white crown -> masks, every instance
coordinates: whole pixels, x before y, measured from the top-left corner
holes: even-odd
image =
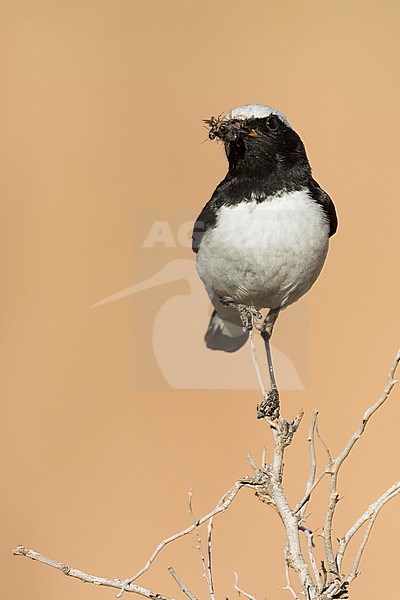
[[[285,116],[276,109],[269,106],[264,105],[260,104],[249,104],[234,109],[228,112],[224,119],[238,119],[243,120],[253,118],[264,118],[269,116],[273,114],[277,116],[289,127],[291,127],[288,121]]]

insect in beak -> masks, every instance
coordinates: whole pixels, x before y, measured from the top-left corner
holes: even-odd
[[[248,132],[248,136],[253,137],[258,137],[258,136],[257,132],[253,129]]]

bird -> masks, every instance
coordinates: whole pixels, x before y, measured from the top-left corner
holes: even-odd
[[[336,233],[338,222],[335,206],[329,196],[314,179],[304,144],[285,116],[275,108],[261,104],[248,104],[231,110],[225,116],[213,117],[204,121],[209,130],[209,138],[223,143],[228,163],[228,171],[195,221],[192,237],[192,248],[196,255],[196,268],[214,308],[205,336],[207,348],[233,353],[245,344],[255,323],[265,343],[270,380],[270,391],[259,407],[258,417],[279,417],[279,394],[273,367],[269,342],[279,313],[298,300],[313,286],[321,271],[327,255],[330,237]],[[268,314],[260,325],[262,309],[268,309]]]

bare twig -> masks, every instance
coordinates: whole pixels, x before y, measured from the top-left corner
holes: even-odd
[[[330,470],[331,464],[328,464],[325,468],[316,479],[314,483],[311,487],[309,491],[302,499],[299,503],[293,510],[293,514],[296,515],[301,509],[304,505],[304,504],[308,502],[313,492],[318,485],[326,474],[330,473]]]
[[[197,600],[196,596],[188,589],[186,585],[178,575],[172,566],[168,566],[168,570],[176,582],[183,592],[184,594],[188,596],[189,600]]]
[[[213,521],[213,517],[208,521],[207,534],[207,564],[208,578],[210,582],[210,586],[212,591],[212,598],[214,598],[214,585],[212,567],[212,541]]]
[[[168,596],[163,595],[146,588],[132,584],[128,584],[120,579],[110,579],[94,576],[59,562],[53,560],[45,556],[23,546],[19,546],[14,549],[13,554],[19,556],[24,556],[54,568],[60,571],[64,574],[71,577],[76,578],[85,583],[90,583],[94,585],[101,586],[111,587],[123,590],[127,592],[133,592],[153,600],[170,600]]]
[[[343,463],[364,431],[368,422],[374,413],[382,406],[389,396],[392,389],[397,382],[394,378],[395,373],[400,360],[400,350],[399,350],[389,372],[386,385],[383,392],[377,401],[369,408],[365,412],[359,425],[340,454],[334,459],[330,468],[330,489],[328,506],[323,531],[324,545],[330,573],[338,575],[338,567],[333,548],[332,537],[332,526],[335,509],[339,499],[339,494],[337,488],[337,483],[338,473]]]
[[[305,533],[307,540],[308,553],[310,562],[313,569],[316,581],[319,589],[322,589],[322,583],[314,555],[313,544],[313,534],[311,530],[302,525],[299,525],[299,530]]]
[[[317,464],[315,448],[315,432],[317,423],[318,411],[314,410],[312,416],[309,429],[308,439],[310,454],[311,463],[309,477],[307,482],[306,487],[305,497],[308,498],[304,503],[300,511],[300,516],[303,518],[306,511],[307,507],[310,497],[310,491],[315,482]]]
[[[215,600],[213,585],[212,577],[210,576],[211,570],[211,564],[209,560],[207,565],[205,557],[203,550],[201,537],[199,533],[198,528],[197,521],[194,514],[192,503],[192,492],[190,489],[189,496],[189,512],[193,520],[197,541],[197,548],[199,552],[201,560],[203,575],[208,587],[211,600]]]
[[[165,546],[174,541],[189,534],[197,527],[208,521],[211,518],[222,512],[225,512],[232,502],[241,488],[246,485],[246,481],[237,481],[224,495],[217,505],[216,508],[200,519],[195,523],[183,530],[163,540],[156,548],[144,566],[134,575],[125,581],[127,585],[131,584],[148,570],[158,555]]]
[[[376,512],[371,518],[370,522],[366,529],[365,534],[359,548],[352,568],[349,575],[346,580],[348,584],[352,581],[359,575],[358,568],[360,562],[365,548],[368,541],[373,526],[378,515]]]
[[[241,595],[245,596],[248,600],[256,600],[255,596],[250,595],[250,594],[239,587],[238,582],[238,575],[235,571],[234,574],[235,581],[234,585],[234,589],[238,592],[240,598]]]
[[[317,419],[316,426],[316,431],[317,435],[327,454],[329,462],[330,463],[332,462],[332,458],[331,453],[328,446],[325,442],[320,433],[319,428],[318,420]]]
[[[262,470],[258,467],[253,458],[250,452],[248,452],[246,456],[247,460],[257,476],[262,476]]]
[[[353,537],[368,520],[370,521],[362,541],[359,548],[357,556],[350,574],[348,578],[349,584],[356,576],[356,572],[363,552],[371,531],[374,522],[380,511],[384,506],[388,502],[393,498],[400,493],[400,481],[398,481],[387,490],[373,503],[369,507],[351,527],[339,542],[339,547],[336,559],[340,570],[344,555],[350,542]]]
[[[292,595],[294,599],[295,600],[299,600],[299,598],[297,594],[292,586],[290,578],[290,573],[288,563],[287,565],[287,561],[285,565],[286,581],[287,583],[283,590],[288,590]]]
[[[266,455],[267,451],[265,447],[264,446],[262,453],[261,464],[261,468],[264,469],[265,469],[267,465],[266,460]]]

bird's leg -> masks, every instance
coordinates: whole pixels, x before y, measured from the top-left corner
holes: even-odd
[[[262,324],[261,331],[261,333],[266,332],[264,333],[268,336],[268,340],[271,337],[275,323],[278,317],[280,312],[280,311],[279,307],[275,309],[270,309],[264,320]]]
[[[280,413],[279,391],[278,390],[274,373],[270,344],[270,340],[274,325],[278,317],[280,309],[271,309],[268,313],[261,327],[261,335],[264,341],[267,358],[270,381],[270,390],[267,396],[257,408],[257,417],[260,418],[267,417],[273,420],[278,418]]]
[[[232,307],[236,309],[239,313],[240,318],[242,322],[244,332],[245,331],[251,331],[253,327],[253,321],[254,319],[258,320],[262,318],[261,314],[255,306],[249,306],[242,304],[236,302],[230,298],[224,297],[220,297],[220,301],[223,306],[228,307]]]

